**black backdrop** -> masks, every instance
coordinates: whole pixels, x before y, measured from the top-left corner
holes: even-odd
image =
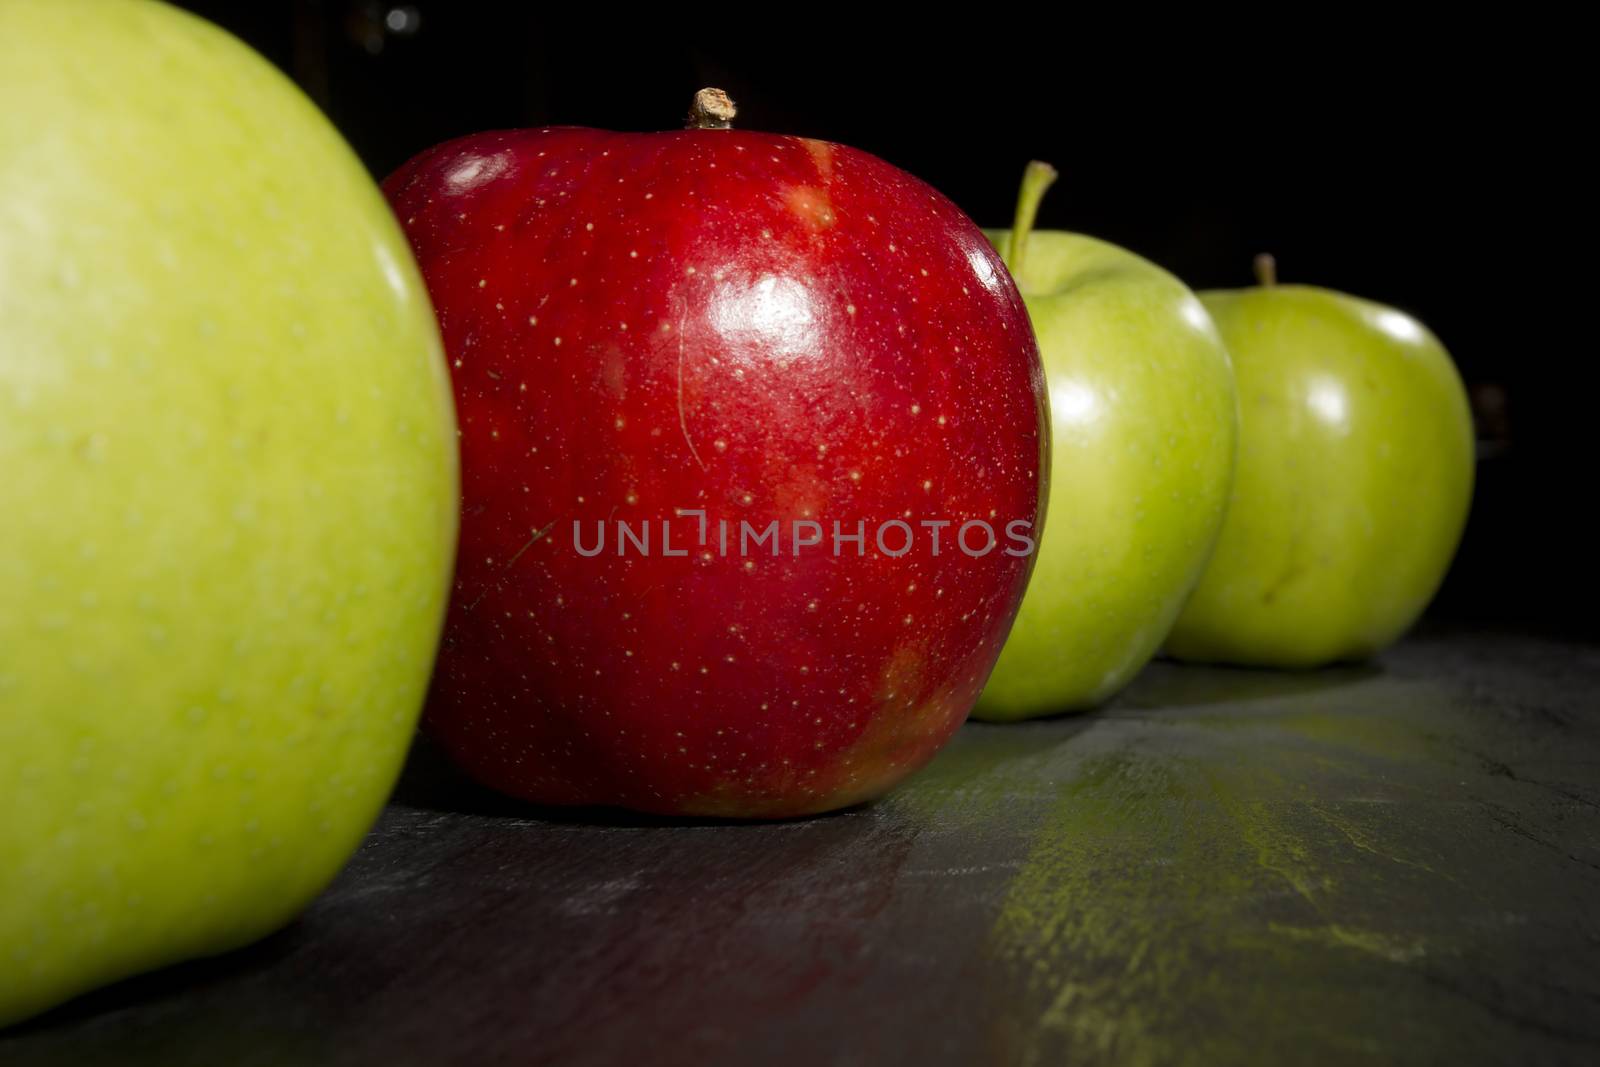
[[[824,6],[688,7],[642,16],[608,5],[588,18],[545,6],[420,0],[400,7],[361,0],[196,1],[186,5],[239,35],[296,78],[337,124],[378,178],[430,143],[485,128],[556,123],[624,129],[672,128],[697,86],[720,85],[738,100],[741,126],[834,139],[874,152],[932,182],[984,225],[1008,224],[1020,167],[1033,156],[1056,163],[1064,176],[1042,210],[1040,226],[1083,230],[1133,248],[1201,288],[1248,284],[1251,254],[1273,251],[1283,279],[1341,289],[1412,310],[1446,341],[1473,392],[1481,438],[1478,493],[1466,541],[1433,618],[1600,636],[1587,607],[1599,589],[1587,520],[1595,426],[1593,334],[1584,327],[1593,270],[1579,260],[1593,239],[1582,150],[1594,138],[1577,28],[1556,23],[1473,22],[1470,15],[1413,28],[1350,8],[1291,24],[1286,14],[1182,24],[1153,7],[1135,11],[1136,26],[1094,25],[1082,8],[1052,6],[1049,27],[1019,7],[917,8],[868,31],[866,10]]]

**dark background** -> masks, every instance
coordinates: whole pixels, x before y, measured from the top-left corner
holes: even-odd
[[[1481,440],[1477,497],[1464,545],[1431,619],[1600,637],[1588,607],[1600,586],[1588,528],[1595,384],[1593,338],[1583,322],[1593,271],[1577,258],[1593,240],[1582,147],[1593,140],[1575,26],[1475,21],[1458,10],[1447,28],[1330,9],[1323,21],[1290,25],[1285,15],[1185,25],[1153,7],[1137,10],[1137,26],[1093,25],[1081,8],[1051,6],[1049,27],[1020,7],[920,8],[879,30],[865,29],[867,9],[784,5],[660,8],[650,17],[607,5],[589,18],[545,6],[420,0],[404,6],[358,0],[269,0],[185,4],[240,36],[293,76],[326,111],[378,178],[434,142],[486,128],[562,124],[645,130],[677,126],[695,87],[720,85],[740,104],[739,126],[838,140],[878,154],[937,186],[983,225],[1008,225],[1020,169],[1030,157],[1053,161],[1064,176],[1041,211],[1040,226],[1082,230],[1130,247],[1201,288],[1248,284],[1253,253],[1274,252],[1282,280],[1329,286],[1415,312],[1447,343],[1472,391]]]

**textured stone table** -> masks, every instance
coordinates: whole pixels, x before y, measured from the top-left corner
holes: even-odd
[[[882,802],[833,817],[771,825],[674,824],[606,814],[556,815],[503,803],[462,784],[425,751],[415,756],[395,799],[351,867],[300,923],[251,950],[131,981],[0,1036],[0,1065],[164,1065],[650,1064],[1360,1062],[1600,1061],[1600,649],[1523,638],[1459,634],[1413,639],[1375,666],[1298,676],[1156,666],[1114,707],[1090,716],[1012,727],[969,725],[929,769]]]

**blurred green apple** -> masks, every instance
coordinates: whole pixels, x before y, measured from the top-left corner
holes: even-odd
[[[373,182],[325,119],[272,66],[210,24],[156,3],[5,0],[0,7],[0,568],[0,1024],[32,1014],[94,986],[161,964],[231,949],[291,919],[350,857],[390,790],[413,731],[443,613],[457,524],[454,416],[435,323],[405,241]]]
[[[1446,350],[1417,320],[1395,309],[1327,290],[1274,284],[1270,260],[1263,257],[1261,288],[1202,294],[1233,356],[1241,403],[1240,451],[1233,498],[1215,554],[1167,642],[1167,652],[1180,659],[1278,667],[1307,667],[1368,656],[1397,639],[1421,614],[1446,573],[1466,521],[1475,473],[1473,429],[1465,390]]]
[[[1049,166],[1033,162],[1025,173],[1014,230],[991,233],[1023,293],[1038,340],[1050,396],[1053,437],[1048,512],[1033,573],[1018,619],[974,714],[980,719],[1013,720],[1088,708],[1121,689],[1155,653],[1201,572],[1223,521],[1234,459],[1237,402],[1227,352],[1197,298],[1175,277],[1124,249],[1073,232],[1031,232],[1040,198],[1056,176]]]

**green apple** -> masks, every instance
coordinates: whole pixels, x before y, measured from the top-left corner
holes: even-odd
[[[1167,652],[1180,659],[1278,667],[1307,667],[1368,656],[1397,639],[1419,616],[1443,579],[1465,525],[1473,485],[1474,443],[1468,400],[1452,361],[1438,340],[1414,318],[1389,307],[1318,288],[1274,285],[1269,258],[1262,260],[1262,287],[1202,295],[1232,353],[1241,399],[1240,453],[1233,498],[1216,552],[1167,642]]]
[[[0,1023],[20,1019],[97,985],[149,968],[242,945],[286,923],[328,882],[355,849],[391,788],[414,727],[441,623],[457,529],[454,415],[435,322],[407,245],[376,187],[329,123],[268,63],[208,23],[156,3],[7,0],[0,4],[0,649]]]
[[[1035,569],[1014,628],[974,714],[982,719],[1011,720],[1083,709],[1102,701],[1124,686],[1154,654],[1199,576],[1222,524],[1234,461],[1237,407],[1228,354],[1199,301],[1178,279],[1122,248],[1080,234],[1032,230],[1039,200],[1056,175],[1050,167],[1034,162],[1025,173],[1014,229],[989,235],[1008,263],[1026,303],[1038,339],[1050,396],[1053,441],[1048,509]]]

